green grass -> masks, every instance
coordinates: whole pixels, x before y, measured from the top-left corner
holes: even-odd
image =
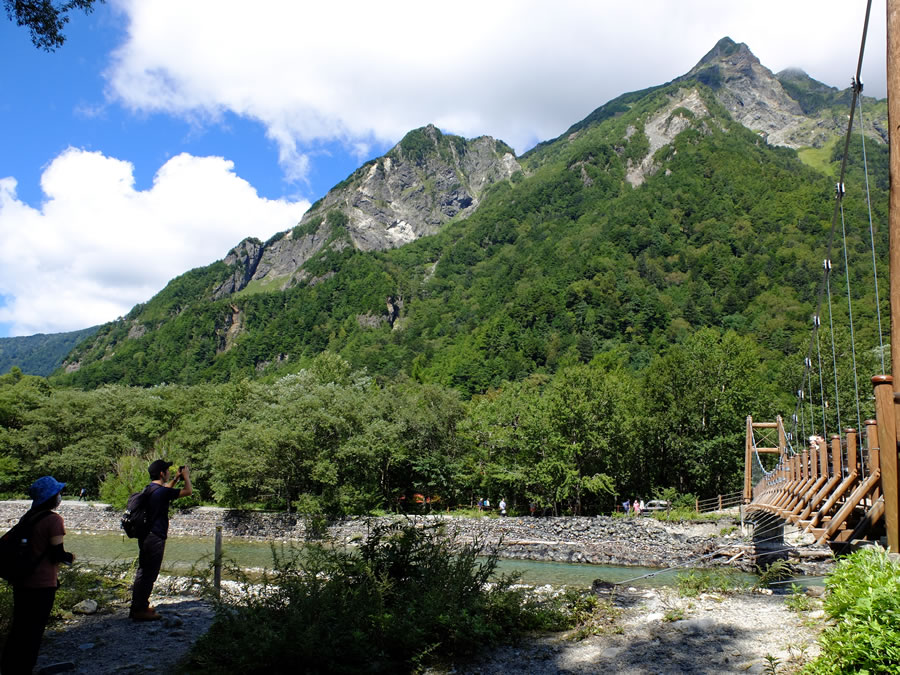
[[[836,136],[832,138],[820,148],[812,148],[812,147],[800,149],[797,153],[800,160],[805,164],[828,175],[834,175],[834,166],[831,162],[831,158],[834,147],[840,138]]]
[[[731,593],[746,590],[746,584],[739,580],[734,575],[727,571],[718,569],[708,570],[709,571],[693,570],[685,573],[681,573],[676,576],[676,582],[675,586],[679,594],[683,597],[696,597],[704,593]]]

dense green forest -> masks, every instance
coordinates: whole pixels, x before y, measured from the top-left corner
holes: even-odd
[[[26,373],[46,376],[58,369],[63,360],[78,343],[92,336],[99,327],[93,327],[73,332],[0,338],[0,374],[8,373],[15,365]]]
[[[763,416],[772,414],[777,397],[759,348],[745,337],[711,328],[693,334],[653,359],[639,375],[626,368],[627,352],[616,352],[561,368],[553,378],[538,374],[467,400],[459,391],[436,384],[422,384],[404,375],[388,380],[374,378],[327,351],[313,359],[309,368],[268,383],[246,379],[219,384],[144,388],[108,385],[89,391],[55,387],[44,379],[15,371],[0,378],[0,483],[6,491],[20,491],[39,473],[48,472],[103,499],[119,503],[146,479],[146,457],[158,454],[193,466],[196,498],[236,506],[254,503],[313,512],[349,514],[411,509],[415,492],[433,499],[432,508],[467,506],[480,497],[506,498],[513,508],[525,509],[531,501],[559,513],[611,511],[621,498],[649,497],[671,487],[682,493],[711,494],[738,489],[742,468],[742,421],[748,410]]]
[[[835,205],[834,172],[841,158],[835,145],[825,175],[802,163],[794,150],[774,147],[731,119],[704,85],[696,85],[710,114],[703,118],[682,107],[670,112],[685,128],[653,156],[654,168],[637,188],[625,180],[626,173],[650,146],[642,124],[685,86],[683,82],[624,96],[593,113],[572,132],[521,157],[523,171],[490,189],[473,215],[399,249],[365,253],[349,245],[326,247],[305,265],[306,280],[281,292],[250,289],[216,300],[211,292],[234,272],[223,262],[187,272],[121,320],[106,325],[69,355],[81,368],[43,380],[11,372],[0,387],[0,491],[19,492],[37,472],[49,472],[119,503],[142,476],[147,457],[160,454],[195,466],[200,499],[235,505],[254,503],[328,513],[355,513],[406,508],[416,493],[438,498],[447,508],[501,495],[520,508],[531,501],[557,512],[607,512],[625,498],[655,496],[665,490],[706,496],[738,489],[742,481],[744,419],[792,414],[820,293]],[[823,384],[810,398],[851,407],[854,357],[862,382],[881,370],[865,181],[856,150],[849,161],[838,227],[847,233],[833,249],[832,302],[821,310],[820,347],[834,353],[842,370],[812,373]],[[879,269],[886,271],[887,148],[869,143],[867,157]],[[345,216],[337,210],[325,215],[332,242],[349,241]],[[849,341],[847,291],[853,300],[855,343]],[[837,407],[828,405],[828,426],[837,428]]]

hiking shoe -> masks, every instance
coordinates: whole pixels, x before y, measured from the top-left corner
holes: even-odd
[[[162,616],[156,612],[151,608],[139,611],[134,611],[130,612],[129,616],[132,621],[153,621],[162,619]]]

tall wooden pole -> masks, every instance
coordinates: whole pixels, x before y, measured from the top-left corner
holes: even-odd
[[[889,547],[894,554],[900,552],[900,514],[898,510],[897,437],[894,411],[893,380],[890,375],[880,375],[872,378],[874,388],[878,435],[880,449],[881,483],[885,506],[885,522]]]
[[[886,0],[888,121],[890,158],[889,241],[891,325],[891,343],[892,373],[900,377],[900,0]],[[900,552],[900,538],[897,520],[898,505],[897,466],[897,446],[895,433],[890,443],[886,444],[879,432],[880,458],[882,469],[882,484],[885,501],[885,513],[889,544],[894,553]],[[884,422],[879,418],[879,428]],[[893,380],[900,382],[897,376]],[[887,485],[891,480],[895,484]]]

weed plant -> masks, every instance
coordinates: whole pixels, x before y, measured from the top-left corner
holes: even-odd
[[[745,590],[745,586],[732,574],[724,570],[715,569],[707,571],[693,570],[685,573],[681,573],[676,576],[676,589],[681,597],[696,597],[703,593],[730,593]]]
[[[817,674],[858,673],[883,673],[900,674],[900,569],[880,547],[868,547],[854,553],[841,561],[826,582],[827,593],[824,605],[826,613],[833,622],[821,635],[819,640],[822,650],[821,655],[808,665],[804,672]]]
[[[513,638],[525,630],[562,626],[566,614],[562,609],[524,600],[524,591],[512,588],[517,576],[495,576],[497,557],[478,543],[463,544],[437,526],[418,527],[408,522],[375,527],[356,551],[313,546],[274,555],[274,569],[240,596],[219,602],[216,619],[209,632],[198,641],[187,669],[192,673],[240,672],[244,673],[355,672],[397,673],[417,671],[428,663],[474,652],[480,648]]]
[[[798,613],[808,611],[812,608],[812,601],[803,588],[796,584],[791,584],[791,593],[784,601],[785,606],[791,611]]]
[[[762,566],[757,566],[758,578],[756,584],[756,588],[767,588],[774,584],[785,581],[793,577],[795,573],[787,559],[779,559]]]

